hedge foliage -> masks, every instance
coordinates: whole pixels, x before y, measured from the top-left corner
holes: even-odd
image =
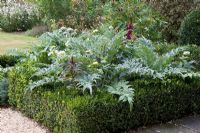
[[[30,75],[34,73],[35,69],[28,64],[24,64],[22,69],[13,69],[9,74],[9,103],[17,107],[27,115],[33,118],[49,128],[55,133],[83,133],[116,132],[122,131],[148,124],[151,124],[178,118],[190,113],[199,112],[200,108],[200,82],[196,80],[179,80],[172,77],[170,81],[162,81],[162,82],[154,80],[133,80],[132,85],[135,89],[135,94],[133,106],[133,110],[131,112],[128,108],[128,103],[119,103],[117,99],[113,95],[99,91],[98,95],[92,96],[88,95],[84,95],[78,89],[70,90],[61,86],[54,90],[53,91],[51,85],[44,86],[33,91],[32,92],[26,91],[26,87],[29,81]]]
[[[4,67],[2,68],[14,66],[18,61],[18,58],[14,56],[4,55],[0,55],[0,66]]]
[[[178,38],[178,31],[180,27],[181,23],[186,15],[193,9],[200,6],[200,2],[196,0],[144,0],[147,2],[151,4],[154,8],[160,12],[163,17],[165,17],[165,19],[167,23],[166,27],[164,28],[162,33],[166,40],[170,42],[177,42]]]
[[[8,103],[8,82],[6,78],[1,79],[0,77],[0,106],[6,106]]]
[[[82,1],[66,0],[58,0],[60,1],[54,0],[50,0],[52,1],[46,0],[37,0],[35,3],[39,6],[40,12],[42,16],[44,19],[43,20],[49,24],[50,24],[51,29],[55,23],[58,27],[61,27],[63,25],[67,26],[68,27],[79,29],[92,28],[93,26],[97,26],[101,20],[100,19],[103,15],[104,9],[103,11],[104,1],[106,0],[86,0]]]
[[[192,11],[192,12],[187,15],[182,23],[180,30],[180,43],[183,44],[195,44],[200,45],[200,8],[198,9],[196,9]]]
[[[8,87],[7,72],[9,70],[5,67],[11,67],[13,66],[18,62],[18,58],[14,56],[4,55],[0,55],[0,106],[6,106],[8,103]]]
[[[196,71],[200,71],[200,47],[196,45],[191,45],[189,48],[189,50],[191,54],[190,53],[190,58],[196,61],[194,64],[194,68],[195,66]]]

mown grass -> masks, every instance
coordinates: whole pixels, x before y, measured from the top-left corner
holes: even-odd
[[[27,36],[22,33],[10,33],[0,32],[0,54],[5,54],[7,50],[8,51],[9,49],[18,48],[27,48],[36,42],[37,39],[29,36]]]

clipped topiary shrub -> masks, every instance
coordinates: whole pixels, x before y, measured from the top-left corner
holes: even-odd
[[[183,44],[195,44],[200,45],[200,8],[194,10],[186,16],[184,20],[181,25],[180,32],[180,43]]]

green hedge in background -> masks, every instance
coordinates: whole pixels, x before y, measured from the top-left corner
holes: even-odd
[[[180,32],[180,43],[183,44],[193,44],[200,45],[200,8],[194,10],[186,16],[184,20],[181,25]]]
[[[169,42],[173,42],[177,43],[179,38],[178,31],[180,27],[181,23],[186,15],[193,9],[200,7],[200,1],[196,0],[144,0],[148,3],[153,6],[156,10],[160,12],[161,14],[165,19],[167,23],[165,27],[162,32],[162,34],[167,41]]]
[[[179,80],[171,77],[172,80],[163,82],[152,80],[133,80],[132,85],[135,90],[135,97],[132,111],[129,110],[129,105],[126,103],[119,103],[116,97],[104,92],[99,92],[94,96],[83,94],[78,89],[70,90],[61,86],[54,90],[52,90],[50,85],[42,87],[30,92],[25,89],[31,74],[34,74],[34,68],[32,68],[26,64],[23,69],[13,69],[9,74],[9,101],[11,105],[15,106],[26,114],[49,128],[55,133],[81,133],[118,132],[123,131],[140,126],[157,123],[162,121],[163,122],[182,117],[183,116],[195,112],[199,113],[200,107],[200,82],[196,80]]]

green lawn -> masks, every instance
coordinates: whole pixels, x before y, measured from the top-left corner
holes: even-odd
[[[26,48],[33,44],[35,41],[36,43],[36,38],[30,37],[25,35],[21,33],[20,34],[18,33],[8,33],[0,32],[0,54],[4,54],[7,50],[14,48]]]

